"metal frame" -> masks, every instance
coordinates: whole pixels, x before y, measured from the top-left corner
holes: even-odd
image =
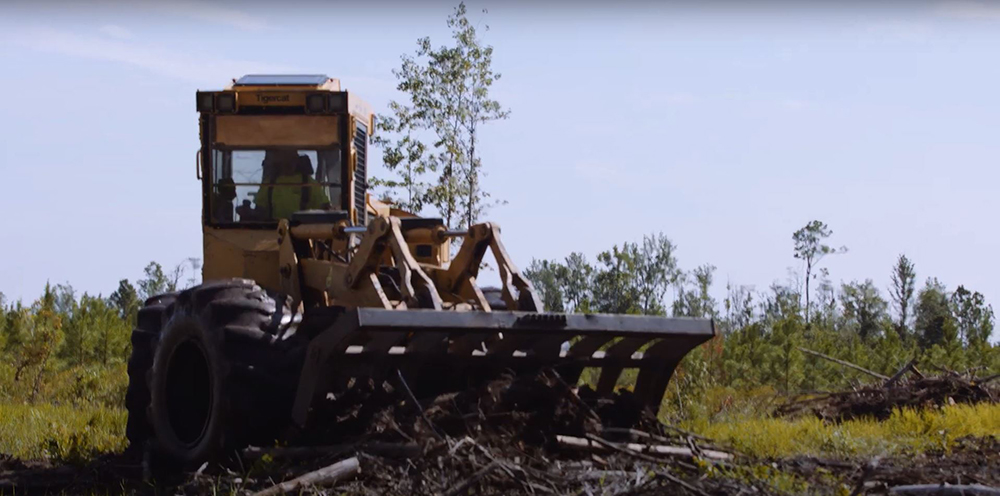
[[[646,408],[658,409],[670,377],[682,357],[695,347],[717,335],[713,320],[632,315],[590,314],[565,314],[522,312],[448,312],[414,309],[405,312],[370,308],[356,308],[342,313],[323,331],[311,341],[301,375],[292,414],[295,422],[305,427],[313,402],[327,393],[330,385],[340,376],[358,377],[366,375],[362,369],[347,366],[347,358],[353,355],[368,363],[380,360],[382,366],[370,368],[385,370],[394,366],[419,371],[422,365],[433,362],[460,367],[495,361],[504,366],[518,369],[518,362],[533,368],[546,365],[556,367],[568,382],[576,383],[584,367],[602,367],[597,393],[609,394],[625,368],[639,368],[635,394]],[[562,349],[564,343],[571,343],[567,349]]]

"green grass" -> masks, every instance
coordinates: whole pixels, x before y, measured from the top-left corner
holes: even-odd
[[[679,402],[670,393],[663,404],[682,414],[672,418],[664,414],[664,420],[730,445],[748,455],[764,458],[775,458],[799,455],[850,458],[922,452],[931,449],[947,449],[956,439],[967,436],[981,437],[1000,434],[1000,404],[958,405],[941,408],[897,411],[886,421],[854,420],[832,425],[809,416],[792,419],[770,417],[776,395],[769,387],[740,392],[729,388],[713,388]],[[24,459],[50,458],[69,461],[81,461],[100,453],[121,451],[126,447],[125,432],[126,412],[111,401],[121,395],[105,384],[103,374],[111,375],[113,368],[96,375],[64,374],[65,386],[49,389],[61,401],[31,404],[11,397],[0,400],[0,451]]]
[[[707,437],[730,443],[735,448],[751,456],[774,458],[798,455],[825,456],[847,458],[922,452],[931,449],[948,449],[956,439],[968,436],[980,437],[1000,434],[1000,404],[976,404],[914,410],[909,409],[896,411],[886,421],[866,420],[852,420],[837,424],[827,423],[811,416],[794,419],[749,417],[712,422],[704,418],[685,422],[684,427]]]
[[[86,405],[18,404],[0,403],[0,451],[24,459],[51,458],[68,461],[82,461],[100,453],[121,451],[126,447],[125,432],[126,413],[123,409],[102,406]]]

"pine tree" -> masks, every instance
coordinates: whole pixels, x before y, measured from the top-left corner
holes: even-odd
[[[890,291],[890,295],[897,310],[898,320],[896,323],[896,331],[901,338],[905,339],[909,336],[908,324],[915,285],[916,275],[913,263],[904,255],[900,254],[894,267],[891,276],[892,285]]]
[[[806,263],[805,282],[805,322],[808,327],[810,320],[810,281],[814,277],[813,270],[826,255],[843,253],[847,252],[847,247],[834,248],[822,243],[825,239],[832,235],[832,232],[825,223],[815,220],[793,233],[795,258],[801,259]]]

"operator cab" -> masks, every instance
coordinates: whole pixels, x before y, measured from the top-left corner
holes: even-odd
[[[289,219],[297,211],[343,211],[354,225],[366,225],[367,167],[368,135],[373,123],[371,108],[357,97],[341,90],[339,81],[324,75],[248,75],[234,81],[222,91],[196,93],[197,107],[200,114],[201,146],[199,170],[203,174],[204,224],[211,228],[272,227],[281,219]]]
[[[371,108],[356,95],[341,89],[339,80],[323,75],[248,75],[234,80],[222,90],[196,92],[196,107],[199,114],[200,145],[197,177],[202,181],[204,258],[203,279],[213,280],[237,277],[253,279],[266,288],[278,288],[279,249],[276,233],[280,220],[287,219],[293,224],[335,220],[354,226],[366,226],[371,214],[387,215],[388,209],[367,198],[367,158],[369,135],[374,123]]]

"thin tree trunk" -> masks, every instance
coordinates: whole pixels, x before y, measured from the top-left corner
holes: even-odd
[[[38,373],[36,376],[33,384],[32,393],[29,399],[29,403],[34,403],[35,399],[40,388],[40,384],[42,376],[45,370],[45,366],[51,354],[51,352],[46,353],[39,366],[40,368]]]
[[[900,305],[900,321],[897,327],[897,332],[901,340],[906,338],[906,325],[908,305],[907,301],[902,301]]]
[[[408,161],[407,166],[407,190],[408,194],[407,209],[413,211],[413,194],[414,186],[413,173],[413,169],[412,162]]]
[[[810,317],[809,313],[810,307],[810,289],[811,267],[811,261],[807,261],[806,275],[805,294],[805,322],[807,327],[810,321]]]
[[[475,205],[478,186],[477,182],[478,176],[477,165],[475,159],[476,137],[476,125],[474,119],[469,128],[469,137],[470,141],[469,154],[468,200],[467,225],[471,228],[475,219],[475,213],[476,209]]]
[[[15,382],[19,382],[22,374],[27,367],[29,361],[23,360],[18,366],[15,372],[14,379]]]

